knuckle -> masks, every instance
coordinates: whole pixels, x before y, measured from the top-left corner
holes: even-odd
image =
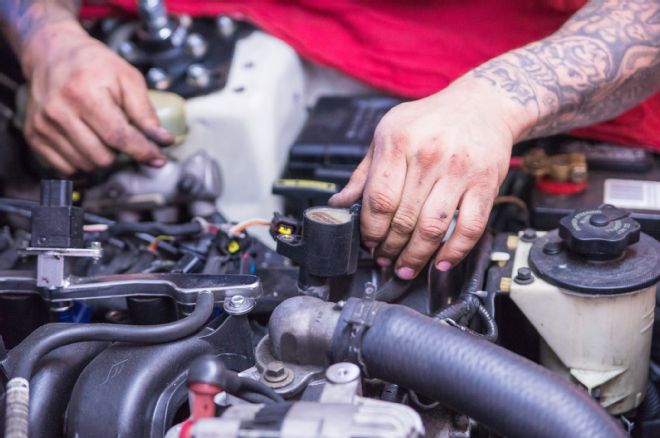
[[[470,241],[473,241],[479,239],[483,232],[485,225],[484,220],[480,219],[471,219],[462,224],[459,230],[457,230],[460,236]]]
[[[105,141],[111,146],[115,147],[119,147],[123,146],[126,142],[128,134],[126,128],[121,126],[117,126],[107,131]]]
[[[376,191],[373,195],[369,197],[368,206],[370,211],[376,214],[392,214],[396,210],[397,204],[392,196],[382,191]]]
[[[415,212],[407,208],[399,208],[392,220],[391,224],[391,228],[395,233],[406,235],[411,234],[414,229],[416,222]]]
[[[43,108],[43,114],[49,119],[55,121],[60,121],[63,116],[63,106],[57,102],[53,100],[49,100]]]
[[[84,90],[85,87],[81,85],[88,82],[87,76],[85,70],[81,71],[78,71],[73,74],[72,75],[69,81],[62,89],[62,95],[74,101],[74,102],[78,102],[85,99],[87,95]]]
[[[434,242],[439,241],[444,237],[447,228],[445,223],[438,219],[432,219],[429,218],[425,219],[421,219],[418,227],[419,235],[422,240]]]

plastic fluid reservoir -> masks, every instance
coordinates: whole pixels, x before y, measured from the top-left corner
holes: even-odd
[[[600,208],[577,211],[561,220],[559,229],[544,233],[521,235],[516,251],[510,297],[539,332],[541,339],[541,361],[544,365],[583,386],[612,414],[620,414],[636,408],[644,398],[647,379],[654,318],[656,286],[660,277],[660,242],[641,232],[639,224],[629,217],[629,212],[604,204]]]

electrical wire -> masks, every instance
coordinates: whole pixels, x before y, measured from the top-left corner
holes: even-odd
[[[252,218],[240,222],[230,227],[228,231],[229,235],[235,235],[239,234],[243,232],[249,228],[255,226],[271,226],[271,221],[266,219],[260,218]]]

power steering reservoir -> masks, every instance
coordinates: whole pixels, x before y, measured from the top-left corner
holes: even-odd
[[[600,208],[577,211],[561,220],[559,229],[544,233],[525,232],[520,235],[515,255],[510,297],[539,332],[541,339],[541,361],[545,366],[583,386],[612,414],[622,414],[635,408],[643,401],[646,386],[654,318],[656,286],[660,277],[660,243],[651,237],[640,232],[640,226],[626,211],[604,204]]]

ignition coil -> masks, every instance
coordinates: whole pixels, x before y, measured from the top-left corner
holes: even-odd
[[[289,258],[300,266],[299,281],[299,287],[302,293],[327,299],[329,293],[327,278],[353,274],[357,271],[360,238],[359,229],[359,221],[360,205],[357,204],[350,208],[335,208],[323,206],[307,208],[303,213],[302,230],[300,234],[281,234],[277,236],[277,252]]]

